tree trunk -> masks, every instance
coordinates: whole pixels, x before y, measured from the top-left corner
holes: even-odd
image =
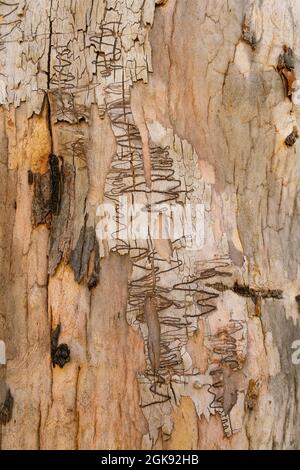
[[[299,307],[299,187],[300,165],[297,131],[299,108],[292,95],[300,49],[300,4],[286,0],[7,0],[0,3],[0,145],[1,297],[0,337],[6,345],[6,365],[1,366],[0,391],[1,449],[300,449],[300,366],[292,348],[300,338]],[[191,249],[187,236],[149,236],[136,240],[123,234],[124,198],[159,213],[155,223],[166,224],[162,206],[199,206],[204,229],[204,244]],[[114,208],[119,223],[112,239],[102,240],[100,229],[102,203]],[[195,231],[201,240],[202,225]]]

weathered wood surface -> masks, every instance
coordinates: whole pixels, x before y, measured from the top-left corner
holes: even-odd
[[[292,342],[300,338],[299,313],[295,298],[299,292],[299,190],[300,162],[297,136],[299,108],[290,98],[291,80],[297,78],[300,49],[300,4],[286,0],[50,0],[0,1],[0,175],[1,266],[0,335],[6,341],[7,365],[1,368],[0,402],[5,403],[9,388],[13,397],[12,418],[0,428],[2,449],[101,449],[156,448],[175,449],[300,448],[300,366],[292,364]],[[117,196],[127,193],[135,201],[154,205],[159,201],[202,203],[205,208],[205,248],[190,252],[182,241],[124,242],[121,231],[113,243],[99,243],[95,234],[98,204],[110,201],[121,211]],[[53,368],[51,356],[51,332],[61,324],[58,343],[70,347],[70,363]]]

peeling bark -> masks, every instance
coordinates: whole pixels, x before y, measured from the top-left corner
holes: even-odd
[[[279,0],[84,0],[22,0],[0,2],[0,135],[0,266],[0,338],[6,342],[7,364],[0,367],[0,394],[1,448],[6,449],[129,449],[216,449],[299,449],[300,368],[292,360],[292,343],[299,338],[299,223],[299,107],[292,99],[295,80],[299,74],[300,33],[294,25],[300,21],[299,3]],[[176,238],[160,234],[169,227],[169,218],[158,207],[169,202],[180,205],[201,203],[204,208],[204,247],[190,251],[188,233]],[[159,236],[140,241],[124,235],[124,207],[119,195],[159,213],[156,222]],[[112,240],[104,241],[96,236],[101,202],[113,204],[120,222]]]

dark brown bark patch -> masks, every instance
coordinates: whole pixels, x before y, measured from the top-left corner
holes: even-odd
[[[62,169],[62,186],[63,184],[59,213],[53,216],[51,227],[49,247],[49,264],[48,271],[51,276],[55,273],[57,267],[62,259],[67,263],[69,262],[71,251],[73,225],[74,205],[74,196],[75,170],[72,164],[64,163]]]
[[[81,229],[80,234],[75,247],[73,251],[72,251],[70,263],[72,268],[74,272],[75,279],[78,283],[81,282],[88,269],[88,265],[91,254],[94,248],[95,242],[95,231],[93,227],[86,227],[86,221]]]
[[[8,389],[5,400],[0,406],[0,423],[4,425],[8,423],[11,420],[12,416],[14,399],[11,393],[10,389]]]
[[[32,223],[36,226],[42,224],[48,223],[50,219],[49,218],[51,214],[52,201],[51,182],[51,174],[49,170],[48,172],[42,175],[38,173],[33,174],[34,193],[32,205]]]
[[[62,344],[58,344],[60,332],[61,330],[61,324],[58,324],[54,331],[52,332],[51,337],[51,354],[52,364],[54,368],[56,364],[57,365],[61,368],[63,368],[65,364],[69,362],[70,360],[70,350],[67,344],[63,343]]]

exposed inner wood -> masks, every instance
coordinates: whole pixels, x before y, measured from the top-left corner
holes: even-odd
[[[300,338],[299,307],[300,280],[299,141],[299,105],[293,100],[300,53],[300,4],[284,0],[75,0],[0,0],[0,223],[0,340],[5,341],[6,365],[0,365],[0,441],[2,449],[181,449],[300,449],[300,367],[292,362],[292,343]],[[191,217],[193,230],[205,243],[191,250],[189,229],[174,237],[171,224],[179,224],[168,211],[170,204],[182,207],[201,205],[203,228]],[[144,205],[146,219],[151,213],[157,232],[139,240],[124,231],[126,208],[132,203]],[[117,216],[114,237],[104,241],[99,235],[99,204],[110,204]]]

